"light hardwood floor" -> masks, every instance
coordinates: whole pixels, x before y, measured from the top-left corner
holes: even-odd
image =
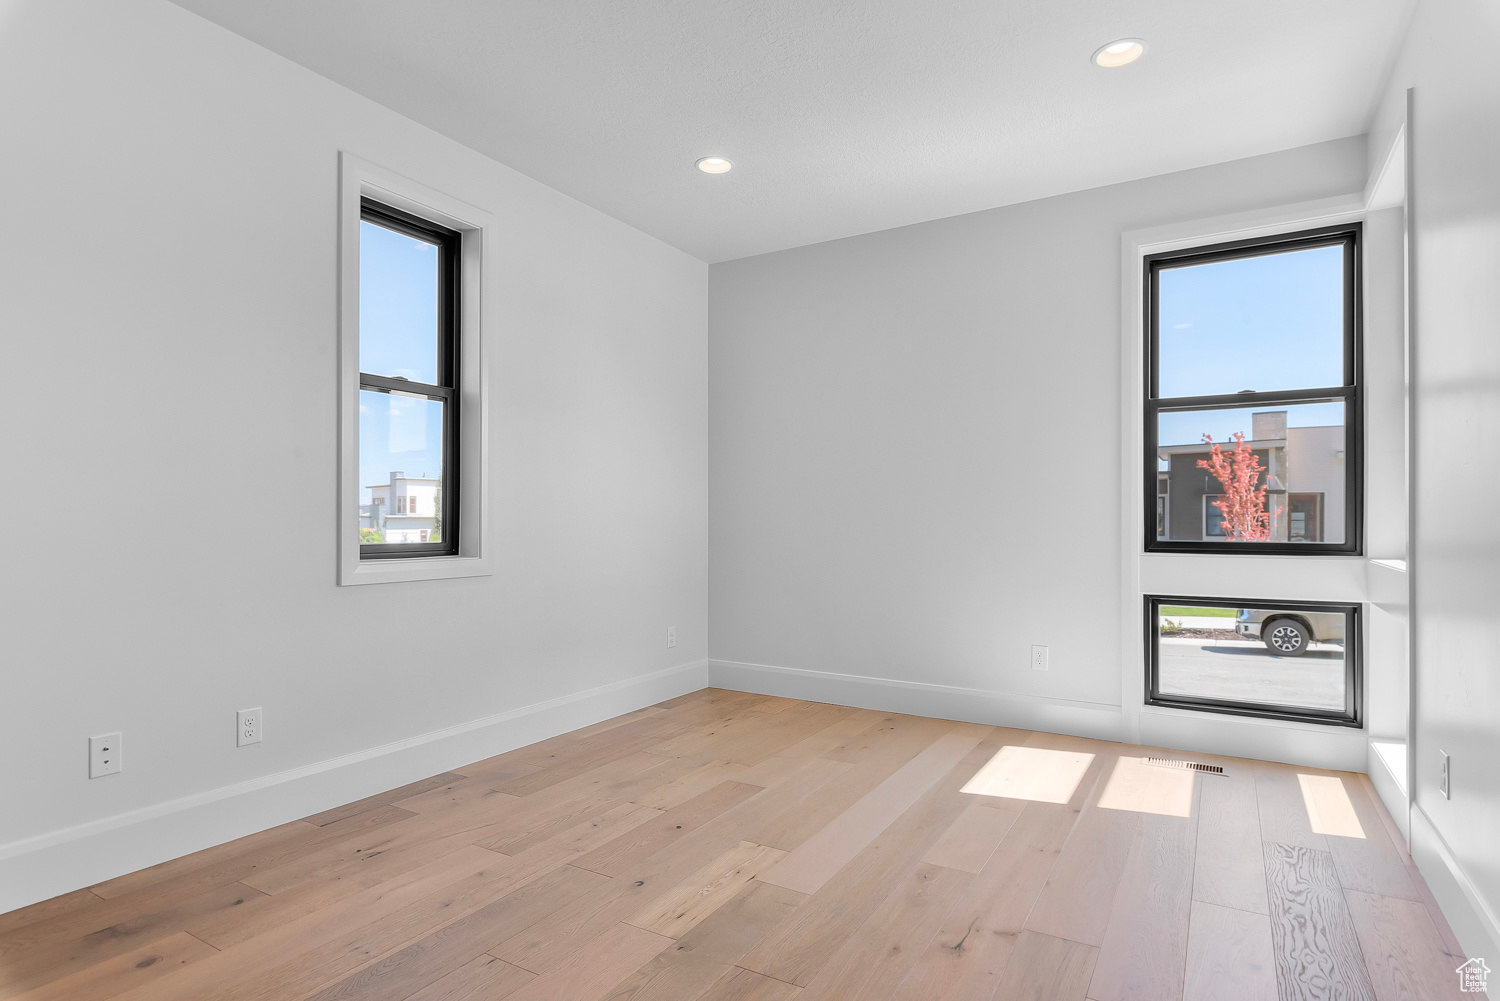
[[[1458,999],[1459,949],[1364,776],[1193,754],[1226,770],[1210,776],[1142,762],[1157,749],[708,689],[0,917],[0,999],[75,1001],[626,1001],[987,1001],[991,999],[1213,1001]],[[978,787],[1016,797],[961,791],[993,759]]]

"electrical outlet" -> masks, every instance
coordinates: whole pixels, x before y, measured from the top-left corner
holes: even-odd
[[[89,777],[93,779],[120,772],[123,766],[122,751],[122,736],[119,732],[90,738],[90,764]]]
[[[263,726],[262,711],[259,707],[237,711],[237,746],[244,746],[261,742]]]
[[[1033,645],[1031,648],[1031,665],[1034,670],[1045,671],[1049,670],[1049,650],[1048,646],[1042,645]]]
[[[1450,758],[1449,753],[1439,750],[1441,761],[1440,784],[1440,791],[1445,799],[1451,799],[1450,784]]]
[[[675,648],[677,641],[676,630],[676,626],[667,626],[666,645],[669,648]]]

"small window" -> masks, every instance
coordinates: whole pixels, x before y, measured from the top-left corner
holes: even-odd
[[[1148,342],[1146,420],[1147,551],[1300,553],[1359,552],[1362,505],[1361,481],[1359,277],[1360,225],[1353,225],[1147,256]],[[1169,508],[1156,499],[1163,493],[1174,499]]]
[[[1148,704],[1231,714],[1250,715],[1350,726],[1360,726],[1361,682],[1359,605],[1345,604],[1147,596],[1146,611],[1150,643],[1146,700]]]
[[[1206,539],[1218,539],[1222,540],[1225,536],[1223,507],[1224,501],[1220,494],[1205,494],[1203,498],[1203,524],[1202,537]]]
[[[360,559],[453,555],[459,538],[457,505],[459,404],[458,386],[459,332],[459,233],[367,198],[362,200],[359,233],[359,464],[361,484],[394,486],[401,474],[438,480],[443,506],[440,516],[445,541],[429,540],[427,531],[386,533],[385,542],[361,538]],[[416,514],[416,497],[400,494],[394,501],[396,515]]]
[[[1289,522],[1288,530],[1291,541],[1317,542],[1322,540],[1322,525],[1323,493],[1296,493],[1288,496]]]

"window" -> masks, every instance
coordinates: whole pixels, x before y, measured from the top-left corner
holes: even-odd
[[[1356,553],[1361,541],[1360,333],[1359,302],[1361,228],[1358,223],[1281,236],[1146,256],[1147,362],[1145,482],[1147,491],[1145,543],[1147,551],[1302,553]]]
[[[1322,493],[1295,493],[1288,496],[1289,525],[1288,529],[1290,541],[1320,541],[1322,537]]]
[[[1156,538],[1161,539],[1166,537],[1170,509],[1169,480],[1165,475],[1158,475],[1155,502],[1155,522]]]
[[[519,252],[512,236],[483,205],[496,194],[476,183],[452,177],[453,191],[439,191],[411,179],[420,164],[409,161],[393,171],[340,151],[338,163],[338,492],[337,579],[341,586],[485,576],[494,571],[488,549],[490,506],[486,501],[490,465],[488,399],[490,368],[486,347],[495,341],[507,314],[489,296],[502,286],[501,252]],[[396,511],[399,496],[407,497],[407,512],[422,511],[419,523]]]
[[[387,484],[396,490],[396,480],[416,468],[420,477],[438,480],[443,500],[439,531],[388,533],[382,541],[360,541],[360,559],[455,555],[458,551],[458,476],[460,313],[459,266],[460,233],[366,197],[361,202],[359,233],[359,448],[358,464],[362,493]],[[416,497],[403,494],[394,498],[396,515],[415,515]]]
[[[1206,539],[1221,539],[1225,538],[1224,517],[1222,512],[1221,495],[1217,494],[1205,494],[1203,498],[1203,518],[1202,537]]]
[[[1353,604],[1254,601],[1230,599],[1147,596],[1146,601],[1148,643],[1146,704],[1359,727],[1362,683],[1359,606]]]

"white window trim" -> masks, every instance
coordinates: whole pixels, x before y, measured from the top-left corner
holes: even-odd
[[[1367,601],[1366,556],[1276,556],[1144,552],[1141,528],[1145,515],[1139,476],[1143,440],[1145,326],[1142,272],[1145,255],[1364,220],[1368,210],[1362,195],[1348,195],[1312,202],[1125,232],[1121,236],[1121,461],[1120,504],[1122,597],[1120,651],[1123,741],[1140,743],[1143,720],[1154,741],[1169,746],[1195,746],[1211,725],[1241,741],[1232,752],[1282,760],[1287,753],[1279,734],[1300,730],[1307,735],[1306,755],[1348,753],[1357,744],[1362,755],[1366,730],[1211,714],[1145,704],[1143,651],[1147,633],[1142,610],[1143,594],[1213,595],[1349,602]],[[1288,579],[1285,570],[1296,567],[1295,579]]]
[[[338,583],[351,585],[492,575],[486,545],[489,535],[488,396],[487,345],[494,342],[494,309],[484,310],[482,301],[498,287],[498,255],[492,251],[497,230],[494,216],[470,203],[430,188],[343,151],[339,155],[339,380]],[[460,533],[458,555],[404,559],[361,560],[358,539],[360,483],[358,473],[359,244],[360,200],[366,196],[460,232],[460,425]]]

